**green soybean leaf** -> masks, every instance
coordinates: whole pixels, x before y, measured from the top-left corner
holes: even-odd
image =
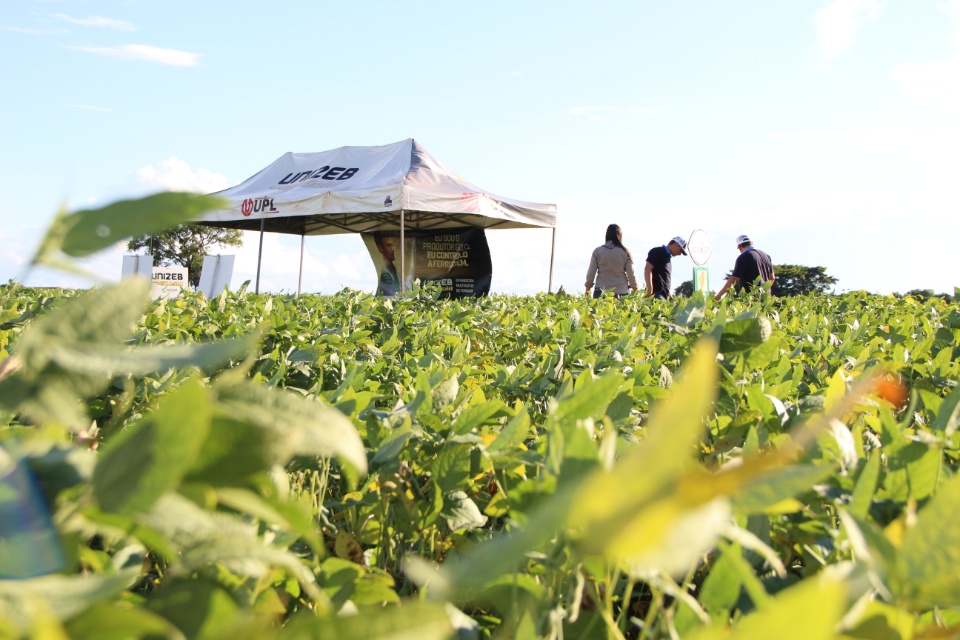
[[[675,316],[675,323],[680,326],[691,327],[705,317],[705,311],[706,303],[703,293],[698,291],[694,293],[681,311]]]
[[[531,422],[528,412],[522,409],[507,424],[500,432],[495,439],[486,450],[487,454],[494,458],[505,455],[508,456],[516,452],[519,447],[523,444],[528,436]]]
[[[61,367],[79,374],[109,378],[121,374],[140,376],[157,372],[164,372],[170,369],[194,366],[209,370],[221,365],[233,359],[240,359],[251,351],[256,345],[256,335],[251,335],[243,338],[223,340],[209,343],[186,345],[154,346],[109,349],[98,345],[52,345],[49,351],[50,359]]]
[[[938,447],[919,442],[911,442],[889,454],[887,471],[884,476],[883,485],[892,498],[904,502],[909,499],[919,500],[928,497],[936,490],[939,479],[942,462],[942,454]]]
[[[559,400],[552,414],[552,419],[558,422],[602,416],[606,408],[616,395],[622,382],[621,377],[610,375],[601,377],[595,380],[583,377],[591,375],[587,371],[578,378],[575,391],[570,395]]]
[[[226,206],[225,200],[215,196],[171,192],[156,194],[139,199],[119,201],[98,209],[84,210],[69,214],[61,214],[52,222],[33,262],[43,263],[58,251],[73,257],[87,256],[107,248],[120,241],[138,234],[150,234],[197,219],[205,212]]]
[[[117,352],[123,348],[123,343],[130,335],[146,301],[149,284],[141,279],[129,279],[115,286],[92,290],[65,303],[52,312],[36,320],[23,331],[16,354],[23,367],[0,382],[0,406],[12,411],[22,411],[38,422],[60,422],[76,429],[85,428],[89,423],[77,405],[80,400],[103,391],[116,371],[89,370],[82,356],[76,358],[77,353]]]
[[[724,325],[719,348],[724,355],[742,352],[762,344],[769,338],[772,332],[770,321],[765,316],[735,319]]]
[[[956,476],[941,484],[937,493],[918,514],[916,524],[906,530],[897,559],[894,586],[898,596],[915,605],[926,607],[952,607],[960,605],[960,528],[950,525],[960,520],[960,476]]]
[[[732,498],[732,504],[735,512],[744,515],[761,513],[778,503],[812,489],[814,485],[823,481],[835,472],[836,468],[832,465],[797,464],[777,469],[757,477],[736,492]]]
[[[593,432],[581,423],[573,422],[567,422],[553,432],[561,434],[562,442],[562,455],[559,468],[559,482],[563,484],[577,482],[600,465],[599,453],[597,443],[594,439]]]
[[[840,581],[814,577],[807,579],[795,586],[785,590],[772,599],[769,605],[760,610],[745,616],[736,623],[731,630],[720,627],[703,628],[690,635],[691,640],[725,639],[732,640],[768,640],[772,638],[787,640],[834,640],[837,636],[834,628],[844,611],[845,605],[846,586]]]
[[[241,620],[247,625],[251,622],[247,616],[240,616],[242,610],[239,604],[229,592],[212,581],[201,579],[194,580],[174,580],[165,582],[152,596],[148,602],[148,607],[178,628],[186,638],[211,638],[234,637],[233,633]]]
[[[158,533],[168,540],[178,554],[167,559],[172,566],[170,572],[175,576],[187,576],[208,567],[219,564],[239,575],[253,577],[263,576],[273,567],[283,568],[300,583],[301,587],[312,597],[319,600],[323,599],[312,574],[296,555],[283,548],[269,544],[259,537],[257,524],[228,513],[206,511],[179,494],[169,493],[161,497],[150,511],[134,516],[138,523]]]
[[[138,566],[111,574],[97,574],[70,576],[50,575],[22,580],[0,580],[0,619],[8,619],[25,631],[31,622],[31,611],[47,611],[59,620],[67,620],[97,604],[115,599],[133,583],[140,571]]]
[[[38,375],[50,364],[57,347],[116,347],[123,343],[133,331],[135,324],[142,314],[149,290],[149,283],[141,279],[133,278],[124,280],[113,286],[92,289],[33,322],[23,333],[18,349],[18,355],[22,359],[24,368],[32,377]]]
[[[288,527],[294,531],[316,550],[322,552],[322,542],[314,520],[307,509],[296,502],[266,498],[246,489],[231,487],[220,487],[215,490],[217,502],[234,510],[254,516],[270,524]]]
[[[453,431],[454,434],[461,435],[468,433],[478,427],[491,422],[497,418],[509,414],[509,410],[503,402],[498,400],[492,400],[483,403],[472,405],[463,410],[454,422]]]
[[[407,443],[414,437],[411,427],[408,423],[396,429],[387,436],[381,443],[372,459],[373,464],[380,464],[394,460],[399,457]]]
[[[876,489],[880,474],[880,453],[875,451],[866,462],[858,478],[848,506],[848,511],[857,518],[866,519]]]
[[[476,504],[469,498],[465,492],[459,490],[450,492],[444,494],[441,515],[446,521],[451,531],[476,529],[486,525],[487,517],[482,514]]]
[[[78,640],[124,640],[141,637],[164,638],[175,640],[187,637],[173,623],[159,615],[146,609],[125,604],[113,603],[109,604],[103,603],[94,606],[65,624],[65,629],[71,639]],[[188,637],[194,638],[199,636],[192,635]]]
[[[713,564],[707,577],[704,581],[700,594],[699,601],[709,614],[723,621],[728,611],[733,608],[739,599],[742,582],[737,571],[730,558],[731,553],[740,553],[739,547],[728,547]]]
[[[367,472],[367,460],[363,442],[350,420],[337,410],[312,399],[275,388],[250,382],[214,386],[217,397],[216,416],[236,424],[245,424],[262,432],[270,454],[277,463],[284,463],[294,456],[339,456],[363,474]]]
[[[445,604],[435,602],[411,599],[402,601],[400,605],[367,611],[362,615],[321,618],[310,612],[298,615],[281,631],[280,640],[311,640],[318,637],[327,640],[355,640],[359,638],[376,638],[380,640],[447,640],[455,634]]]
[[[444,493],[463,488],[470,474],[470,453],[472,445],[447,443],[441,450],[437,457],[430,466],[435,481]]]
[[[209,392],[199,380],[192,379],[164,399],[156,410],[108,442],[94,471],[93,480],[94,494],[103,510],[128,514],[147,511],[161,495],[176,488],[196,459],[207,437],[212,411]]]
[[[948,437],[952,435],[960,425],[960,385],[950,392],[939,407],[935,418],[931,426],[932,430],[945,433]],[[945,353],[949,350],[943,350]]]
[[[570,524],[580,530],[581,544],[587,552],[609,553],[617,558],[638,554],[655,545],[666,535],[673,518],[680,516],[685,510],[683,506],[659,508],[651,512],[646,511],[690,466],[690,458],[704,432],[704,418],[713,400],[717,381],[716,346],[712,340],[706,339],[697,343],[676,382],[669,397],[653,409],[646,428],[648,435],[644,442],[624,456],[610,473],[595,473],[582,484],[570,513]],[[656,519],[661,527],[655,530],[641,524],[645,515]],[[709,502],[713,497],[704,495],[704,501]]]
[[[442,382],[432,391],[433,407],[437,412],[451,404],[455,401],[459,392],[459,382],[456,375]]]
[[[400,598],[395,589],[395,582],[389,574],[371,571],[361,577],[355,584],[350,600],[359,607],[367,605],[375,605],[381,607],[388,604],[400,604]]]

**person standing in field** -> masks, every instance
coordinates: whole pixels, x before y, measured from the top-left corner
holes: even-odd
[[[762,283],[775,281],[775,274],[771,259],[768,254],[755,248],[747,235],[740,235],[737,239],[737,245],[740,255],[736,260],[734,270],[720,291],[716,294],[715,299],[719,301],[733,285],[738,293],[742,289],[749,291],[758,277]]]
[[[613,291],[616,297],[624,296],[631,291],[636,292],[638,287],[634,271],[632,256],[629,251],[622,243],[622,230],[617,224],[610,224],[606,229],[605,243],[593,251],[586,276],[586,294],[589,295],[592,289],[594,298],[600,297],[604,291]]]
[[[687,255],[686,248],[686,241],[678,235],[666,245],[655,247],[648,252],[644,273],[644,277],[646,288],[646,297],[654,297],[665,300],[671,298],[672,257],[679,255]]]

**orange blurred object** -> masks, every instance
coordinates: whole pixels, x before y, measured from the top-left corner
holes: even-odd
[[[880,377],[875,386],[874,393],[876,396],[885,400],[894,406],[898,411],[905,408],[909,395],[909,390],[902,377],[896,374],[888,373]]]

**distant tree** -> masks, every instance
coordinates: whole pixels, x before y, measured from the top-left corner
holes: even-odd
[[[827,275],[825,266],[811,267],[799,265],[782,265],[774,265],[775,279],[771,291],[773,295],[781,297],[819,293],[827,293],[833,285],[837,283],[837,278]]]
[[[936,298],[940,298],[950,303],[954,299],[950,294],[944,293],[937,294],[931,289],[914,289],[902,294],[902,297],[910,296],[922,301],[926,301],[936,297]]]
[[[694,285],[693,280],[687,280],[680,284],[675,290],[674,295],[678,297],[691,297],[694,292]]]
[[[159,266],[170,266],[177,265],[188,268],[189,281],[192,286],[198,286],[204,257],[215,246],[242,246],[242,231],[235,229],[225,229],[194,225],[180,225],[153,235],[142,235],[134,236],[127,245],[129,252],[144,249],[154,257],[155,264]]]

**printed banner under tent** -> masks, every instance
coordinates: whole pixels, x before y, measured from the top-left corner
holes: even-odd
[[[492,266],[489,248],[483,228],[461,227],[432,232],[413,231],[408,233],[403,246],[407,257],[403,281],[404,288],[408,288],[415,277],[422,281],[439,283],[444,296],[458,299],[464,297],[485,295],[489,292],[492,276]],[[401,290],[401,279],[395,262],[400,244],[400,237],[396,232],[379,231],[361,235],[369,251],[378,275],[378,293],[385,296],[393,296]]]
[[[406,235],[413,237],[455,228],[470,227],[485,229],[549,228],[554,230],[550,256],[551,272],[548,288],[552,288],[552,268],[556,221],[556,206],[522,201],[495,195],[468,182],[442,165],[411,138],[396,143],[379,146],[347,146],[318,153],[287,153],[243,183],[215,194],[228,202],[227,208],[206,213],[197,223],[209,226],[261,231],[261,254],[263,233],[268,231],[304,236],[355,233],[392,232],[400,238],[399,273],[412,273],[407,267]],[[256,291],[258,291],[261,262],[258,258]],[[301,274],[302,278],[303,243],[301,239]]]

